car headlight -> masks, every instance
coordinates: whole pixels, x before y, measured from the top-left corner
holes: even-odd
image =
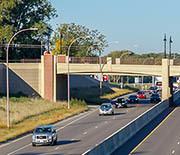
[[[47,136],[47,139],[52,139],[52,136]]]
[[[36,136],[34,135],[33,134],[32,139],[36,139]]]

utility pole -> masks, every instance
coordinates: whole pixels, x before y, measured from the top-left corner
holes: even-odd
[[[169,57],[171,60],[171,45],[173,41],[172,42],[172,37],[170,35],[169,44]]]
[[[48,28],[48,53],[50,53],[49,47],[50,45],[49,46],[50,42],[50,28]]]
[[[62,54],[62,41],[63,37],[62,32],[60,32],[60,54]]]
[[[163,38],[164,44],[164,57],[166,60],[166,40],[167,42],[166,36],[166,32],[164,35],[164,40]]]

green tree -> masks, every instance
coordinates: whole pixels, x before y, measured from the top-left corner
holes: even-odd
[[[63,40],[62,49],[63,54],[67,54],[67,50],[71,42],[75,39],[81,36],[83,37],[79,39],[75,42],[73,44],[71,47],[70,52],[70,56],[82,57],[83,56],[93,56],[97,55],[97,52],[105,50],[103,49],[108,46],[106,39],[105,41],[105,36],[96,30],[90,30],[84,26],[80,25],[76,25],[75,23],[71,23],[69,24],[61,24],[57,29],[55,32],[51,42],[54,45],[52,50],[54,54],[59,54],[60,52],[60,45],[58,45],[58,43],[60,44],[60,34],[61,32],[63,36]]]
[[[124,55],[124,57],[128,57],[130,55],[131,56],[135,54],[131,51],[127,50],[121,50],[119,51],[113,51],[108,54],[107,57],[112,57],[119,58]]]
[[[20,34],[16,36],[17,37],[13,40],[12,44],[40,44],[40,41],[45,37],[47,37],[48,33],[45,33],[50,25],[47,24],[50,19],[55,17],[57,16],[56,11],[51,5],[51,3],[47,0],[0,0],[0,44],[7,44],[13,34],[23,29],[34,27],[40,28],[39,29],[37,34],[37,32],[27,31]],[[36,58],[40,57],[40,49],[34,49],[10,48],[10,52],[9,57],[11,59],[32,58]],[[6,54],[4,48],[0,48],[0,57],[1,59],[5,59]]]

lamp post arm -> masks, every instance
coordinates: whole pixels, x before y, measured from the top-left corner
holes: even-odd
[[[79,37],[73,40],[70,44],[68,48],[68,56],[67,54],[68,58],[67,64],[68,62],[67,66],[68,65],[67,81],[67,85],[68,89],[67,87],[68,91],[68,95],[67,93],[68,99],[68,109],[70,109],[70,79],[69,66],[69,57],[70,49],[73,43],[77,41],[79,39],[84,37],[82,36]]]
[[[6,87],[7,91],[6,89],[7,93],[7,102],[6,100],[7,104],[6,102],[7,106],[7,126],[9,129],[10,125],[10,117],[9,102],[9,76],[8,65],[8,61],[9,49],[11,41],[13,40],[15,36],[22,32],[27,31],[34,30],[38,30],[38,28],[30,28],[28,29],[23,29],[15,33],[11,38],[8,43],[6,51],[6,75],[7,81],[6,79],[7,85],[7,89]]]

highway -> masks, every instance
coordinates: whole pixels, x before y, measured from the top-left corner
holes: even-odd
[[[139,144],[132,152],[132,154],[145,154],[150,155],[154,154],[163,155],[171,155],[169,154],[179,155],[180,153],[180,131],[179,133],[180,125],[180,107],[177,107],[166,117],[164,121],[163,121]]]
[[[180,134],[179,130],[180,126],[180,107],[171,107],[167,109],[164,112],[156,118],[149,124],[144,128],[138,132],[135,136],[113,153],[113,155],[124,154],[133,154],[154,155],[171,155],[169,154],[179,155],[180,153]]]
[[[58,143],[54,146],[41,146],[31,147],[31,135],[33,134],[28,134],[17,139],[4,144],[0,144],[0,155],[29,155],[42,154],[44,155],[49,154],[53,155],[68,154],[68,155],[73,154],[82,154],[89,150],[121,128],[129,122],[141,114],[148,109],[154,105],[150,104],[148,100],[141,100],[139,104],[130,104],[128,108],[115,109],[115,115],[107,116],[98,116],[98,107],[96,106],[90,107],[89,111],[80,114],[57,123],[55,125],[58,135]]]

